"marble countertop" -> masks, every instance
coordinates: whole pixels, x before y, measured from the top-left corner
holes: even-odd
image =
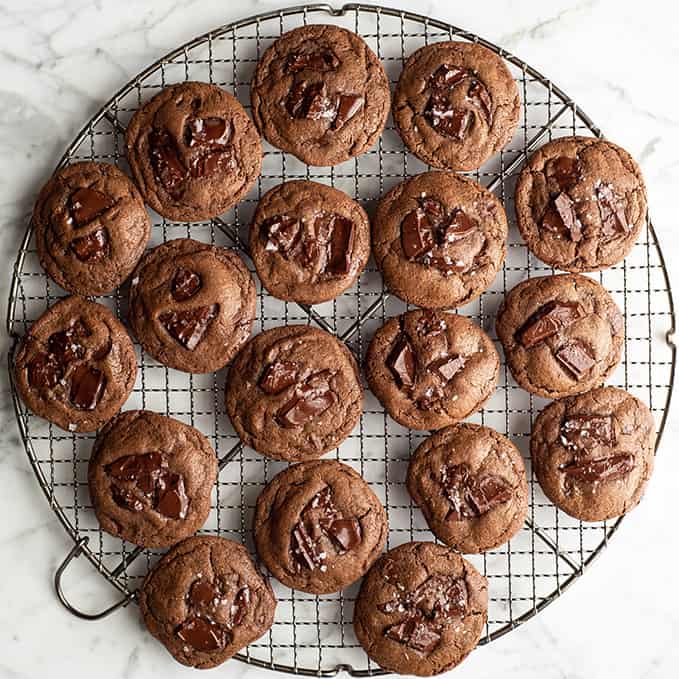
[[[0,1],[0,261],[6,272],[0,279],[3,318],[12,262],[36,192],[77,130],[131,76],[172,48],[205,31],[238,18],[283,6],[287,3],[253,0],[226,3],[222,0],[22,0]],[[465,3],[440,0],[383,0],[383,4],[398,6],[452,22],[501,45],[545,73],[574,98],[613,140],[627,148],[640,162],[648,184],[651,213],[669,265],[674,289],[679,293],[679,254],[674,199],[679,180],[679,96],[668,78],[679,65],[675,31],[679,10],[664,0],[649,0],[642,4],[625,0],[510,0]],[[676,677],[679,673],[679,537],[674,526],[679,459],[672,447],[679,434],[679,421],[670,414],[654,477],[644,502],[627,519],[607,550],[575,586],[537,617],[510,634],[477,651],[453,673],[457,679],[501,676],[505,679],[605,678],[631,679]],[[134,605],[96,624],[72,618],[57,602],[52,585],[53,572],[72,544],[43,499],[20,442],[4,373],[0,409],[0,546],[1,552],[0,677],[109,677],[186,676],[191,671],[177,665],[143,629]],[[80,601],[101,600],[103,584],[88,563],[76,563],[69,575],[69,585]],[[250,679],[276,676],[235,662],[216,672]]]

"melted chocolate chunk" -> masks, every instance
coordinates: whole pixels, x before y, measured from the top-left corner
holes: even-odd
[[[69,198],[68,204],[69,216],[68,220],[69,224],[75,224],[76,228],[83,227],[100,215],[113,205],[113,201],[105,194],[97,190],[88,187],[84,187],[76,190]]]
[[[432,337],[440,334],[447,329],[447,325],[445,319],[438,317],[432,312],[426,311],[418,322],[416,330],[419,335],[425,337],[427,336]]]
[[[330,387],[329,380],[331,376],[330,371],[321,371],[308,377],[304,383],[298,384],[291,399],[284,404],[275,417],[280,425],[287,428],[291,428],[301,426],[314,419],[333,405],[335,401],[335,395]]]
[[[186,494],[183,475],[169,473],[164,476],[165,489],[160,494],[156,507],[157,511],[165,516],[174,519],[184,519],[188,513],[189,500]]]
[[[561,156],[548,160],[545,165],[545,174],[548,180],[554,183],[559,192],[564,192],[576,185],[580,179],[581,171],[580,163],[578,159],[565,156]]]
[[[97,405],[103,394],[106,383],[106,379],[102,371],[85,364],[80,364],[74,371],[71,377],[70,400],[75,407],[85,410],[93,410]]]
[[[302,510],[299,521],[294,527],[291,534],[291,555],[298,569],[305,568],[312,570],[317,568],[324,572],[327,568],[326,562],[330,553],[339,556],[355,548],[362,541],[362,533],[359,521],[354,517],[346,517],[334,504],[330,487],[326,486],[313,497]]]
[[[555,233],[561,238],[567,237],[574,242],[579,242],[582,238],[582,225],[577,215],[574,202],[566,193],[562,192],[554,199],[546,211],[541,223],[541,227],[548,231]]]
[[[332,225],[326,269],[330,274],[342,275],[346,274],[350,271],[351,265],[351,258],[353,253],[354,237],[354,223],[350,220],[344,217],[337,215],[333,215],[332,220]]]
[[[590,450],[598,446],[613,447],[616,443],[616,439],[612,415],[579,415],[566,418],[561,425],[560,436],[562,443],[568,448],[578,450]]]
[[[467,464],[453,465],[449,464],[442,467],[440,481],[446,496],[452,505],[446,517],[453,521],[477,518],[498,506],[505,503],[511,499],[513,492],[511,485],[504,479],[495,475],[474,475]]]
[[[285,107],[291,117],[297,119],[308,119],[313,120],[328,119],[333,120],[337,114],[337,102],[335,98],[328,95],[326,84],[322,82],[310,84],[305,81],[299,81],[293,85],[285,101]]]
[[[99,228],[90,234],[75,239],[71,242],[70,247],[80,261],[87,262],[99,261],[109,254],[109,236],[107,228]]]
[[[63,369],[57,362],[53,355],[45,353],[40,353],[28,363],[27,368],[28,383],[32,387],[39,389],[49,389],[55,387],[63,377]]]
[[[47,345],[49,353],[60,363],[65,364],[84,357],[86,353],[86,348],[80,341],[91,334],[82,321],[78,319],[65,330],[54,333],[49,337]]]
[[[332,129],[336,130],[340,128],[348,122],[352,118],[363,108],[365,100],[363,96],[353,94],[339,95],[337,106],[337,112],[332,125]]]
[[[154,172],[155,177],[172,197],[177,197],[180,193],[187,175],[187,170],[180,160],[177,148],[171,136],[165,131],[154,130],[148,136],[150,159]]]
[[[579,340],[574,340],[564,345],[554,352],[555,357],[575,378],[580,379],[595,365],[595,359],[591,356],[591,351],[584,343]]]
[[[492,101],[489,93],[486,87],[481,81],[474,79],[470,84],[467,94],[467,99],[482,111],[488,125],[490,126],[492,111]]]
[[[601,220],[601,227],[603,235],[608,238],[613,238],[618,236],[627,234],[630,228],[625,215],[625,200],[616,194],[615,194],[610,184],[603,184],[599,181],[595,188],[595,193]]]
[[[607,457],[595,459],[577,459],[573,462],[561,468],[570,481],[585,483],[595,483],[605,481],[616,480],[626,477],[635,467],[634,455],[624,453]]]
[[[323,49],[318,51],[307,53],[294,53],[288,56],[284,66],[284,71],[288,73],[296,73],[303,70],[308,69],[319,72],[334,70],[340,65],[340,61],[330,49]]]
[[[219,309],[218,303],[207,306],[203,306],[188,310],[166,311],[159,316],[160,321],[171,336],[183,346],[190,351],[194,350],[202,340],[212,320],[217,316]]]
[[[227,149],[198,154],[192,157],[189,164],[192,178],[206,177],[217,173],[235,169],[236,165],[235,157],[232,148]]]
[[[387,364],[396,379],[400,387],[410,387],[415,384],[416,368],[416,358],[411,344],[406,335],[400,335],[397,339],[393,348],[387,359]]]
[[[267,394],[274,395],[280,393],[297,382],[298,372],[297,365],[291,362],[277,361],[268,365],[265,370],[259,383],[260,388]]]
[[[222,626],[212,621],[199,617],[192,616],[188,618],[177,628],[176,633],[180,639],[195,649],[201,651],[208,652],[222,649],[229,641],[230,637]]]
[[[206,118],[193,118],[188,121],[185,128],[185,142],[188,147],[222,146],[226,145],[230,140],[232,133],[232,126],[227,124],[226,120],[216,117],[210,117]]]
[[[437,371],[443,378],[447,382],[451,380],[464,366],[467,360],[465,356],[458,355],[456,356],[448,356],[441,359],[430,364],[430,369]]]
[[[187,269],[179,268],[175,274],[172,283],[172,296],[175,301],[186,301],[195,295],[202,288],[202,280],[199,274]]]
[[[432,225],[428,216],[423,209],[419,208],[406,215],[401,225],[401,240],[404,253],[408,259],[414,259],[431,250],[435,245],[432,229]]]
[[[302,234],[300,221],[288,215],[278,215],[265,220],[262,224],[261,229],[262,239],[266,241],[265,250],[272,252],[279,252],[284,255],[288,255],[294,251],[299,243]]]
[[[577,302],[567,302],[551,301],[539,308],[516,333],[516,340],[526,348],[531,348],[567,328],[575,322],[587,314],[581,304]]]

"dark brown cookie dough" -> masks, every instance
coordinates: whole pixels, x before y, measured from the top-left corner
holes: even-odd
[[[624,340],[624,322],[621,312],[608,292],[596,281],[576,273],[529,279],[515,286],[507,295],[497,314],[496,327],[497,335],[503,346],[507,363],[515,380],[528,391],[547,398],[558,398],[583,392],[600,385],[610,376],[620,361]]]
[[[446,428],[427,438],[415,451],[408,468],[407,487],[413,501],[420,507],[433,533],[447,545],[462,553],[478,553],[493,549],[506,542],[521,529],[528,510],[528,489],[525,468],[520,452],[507,438],[490,428],[473,424],[463,423]]]
[[[166,87],[135,113],[127,128],[126,139],[128,161],[144,200],[163,217],[178,221],[205,221],[225,212],[243,198],[254,184],[261,170],[262,152],[260,139],[254,126],[241,105],[234,97],[217,86],[198,82],[187,82]]]
[[[15,358],[15,376],[17,388],[23,400],[31,411],[68,431],[87,432],[94,431],[116,414],[127,399],[135,383],[137,368],[134,347],[125,329],[106,307],[78,296],[70,296],[59,301],[45,311],[24,336]]]
[[[290,466],[275,477],[258,496],[253,529],[258,554],[271,573],[284,584],[294,589],[320,594],[340,591],[362,577],[376,559],[384,546],[388,529],[386,513],[379,500],[360,475],[347,465],[331,460],[313,460]]]
[[[40,191],[33,212],[33,223],[37,249],[41,264],[47,273],[56,283],[69,292],[84,295],[98,295],[110,293],[128,277],[143,253],[150,235],[150,220],[139,193],[128,177],[113,164],[92,162],[79,162],[67,166],[57,171]]]
[[[143,349],[159,362],[169,367],[193,373],[205,373],[218,370],[227,364],[248,338],[256,312],[256,288],[248,269],[235,251],[189,239],[176,239],[164,243],[147,253],[140,262],[131,280],[129,306],[129,322]]]
[[[431,676],[453,668],[461,662],[477,645],[487,619],[488,596],[487,582],[469,562],[446,547],[428,542],[411,542],[390,550],[377,561],[363,581],[355,606],[353,623],[357,638],[370,657],[383,669],[401,674]]]
[[[553,402],[540,413],[533,426],[531,438],[531,451],[535,475],[548,498],[564,511],[576,518],[586,521],[598,521],[610,519],[626,513],[639,503],[652,472],[654,460],[655,426],[653,416],[645,404],[622,389],[603,387],[572,397]]]
[[[241,544],[216,536],[196,536],[185,540],[168,551],[147,576],[139,596],[140,607],[146,627],[167,649],[178,662],[193,667],[205,669],[220,665],[245,647],[265,634],[272,626],[277,602],[268,581],[259,573],[246,550]]]
[[[370,223],[366,214],[359,204],[337,189],[311,181],[290,181],[277,186],[264,195],[259,203],[250,231],[250,252],[261,281],[269,292],[280,299],[309,304],[324,302],[335,298],[354,283],[367,263],[370,253]]]
[[[168,547],[195,533],[206,522],[210,509],[211,493],[217,472],[216,456],[206,437],[192,427],[172,418],[149,411],[138,410],[121,413],[98,432],[90,460],[88,477],[91,500],[101,527],[113,535],[145,547]]]
[[[629,254],[645,223],[647,206],[645,185],[638,165],[626,151],[610,142],[594,138],[566,137],[547,143],[532,155],[522,170],[517,184],[515,204],[519,229],[529,248],[538,258],[553,267],[573,272],[601,270],[617,263]]]
[[[350,31],[336,26],[318,24],[304,26],[285,33],[268,48],[258,63],[251,87],[253,117],[261,133],[271,144],[312,166],[333,166],[365,152],[375,143],[384,128],[390,107],[390,93],[388,80],[381,63],[362,38]]]
[[[499,151],[511,140],[519,118],[520,104],[517,88],[511,74],[501,58],[481,45],[461,42],[440,42],[422,47],[412,54],[405,64],[394,95],[393,116],[402,138],[409,150],[423,161],[435,167],[461,171],[474,170]]]
[[[476,182],[449,172],[429,172],[411,178],[396,186],[380,200],[372,229],[373,250],[376,262],[390,291],[405,301],[427,308],[448,308],[461,306],[476,298],[491,284],[505,257],[508,228],[505,212],[499,199]]]
[[[465,317],[441,312],[415,310],[388,320],[375,334],[369,347],[365,361],[365,371],[370,388],[387,410],[391,417],[404,426],[420,430],[438,429],[457,422],[478,411],[493,392],[497,383],[500,361],[493,343],[481,328]]]
[[[257,335],[245,346],[231,365],[226,387],[226,408],[233,425],[243,443],[272,458],[290,461],[318,458],[344,441],[359,420],[362,410],[362,389],[356,361],[343,343],[323,330],[301,325],[272,328]]]

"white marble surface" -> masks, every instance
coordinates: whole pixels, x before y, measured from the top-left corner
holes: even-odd
[[[6,0],[0,3],[0,258],[5,271],[0,281],[3,320],[10,267],[35,193],[76,131],[114,90],[169,49],[222,23],[286,4],[253,0],[167,0],[133,1]],[[472,2],[383,0],[455,23],[502,45],[541,70],[575,98],[610,138],[628,148],[640,161],[648,183],[651,209],[670,267],[675,290],[679,292],[679,252],[674,205],[679,178],[679,97],[674,77],[679,61],[675,31],[679,13],[668,0],[649,0],[643,3],[614,0],[540,0]],[[679,552],[676,502],[679,459],[673,448],[679,434],[677,419],[671,415],[648,496],[626,521],[610,547],[576,586],[539,616],[502,639],[476,651],[453,675],[457,677],[520,679],[677,677],[679,673]],[[174,664],[161,647],[142,630],[134,606],[98,623],[81,622],[68,615],[56,601],[50,578],[71,544],[41,495],[21,446],[3,373],[0,409],[0,649],[0,677],[111,677],[186,676],[189,671]],[[70,573],[70,585],[81,601],[100,594],[104,586],[86,564],[80,564]],[[275,675],[234,662],[214,673],[252,679]]]

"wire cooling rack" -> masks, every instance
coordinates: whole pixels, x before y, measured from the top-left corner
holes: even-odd
[[[124,154],[124,128],[136,109],[168,84],[188,80],[210,81],[231,91],[249,108],[249,83],[259,56],[282,32],[307,23],[332,23],[361,34],[382,61],[393,84],[397,81],[405,58],[425,43],[454,39],[479,42],[502,56],[516,80],[522,101],[521,119],[514,138],[504,150],[471,176],[498,194],[512,222],[514,182],[525,156],[551,138],[572,135],[600,135],[599,129],[565,93],[529,65],[475,35],[436,20],[391,9],[359,5],[334,9],[326,5],[310,5],[259,15],[217,29],[178,48],[127,84],[88,122],[63,156],[59,166],[81,160],[111,161],[129,173]],[[584,524],[561,513],[547,500],[532,477],[528,446],[532,419],[547,402],[518,388],[503,362],[499,386],[484,410],[470,419],[507,434],[524,454],[530,481],[530,508],[526,525],[507,545],[470,559],[489,580],[489,620],[480,643],[492,641],[536,614],[563,592],[605,546],[621,521]],[[159,553],[139,548],[99,531],[87,489],[87,464],[94,436],[66,433],[29,413],[13,391],[17,419],[27,454],[49,503],[75,544],[57,572],[55,583],[60,600],[76,616],[96,620],[129,603]],[[209,437],[219,457],[220,474],[214,490],[212,510],[204,532],[243,541],[254,555],[251,524],[257,494],[283,466],[241,446],[223,407],[224,374],[192,375],[170,370],[144,355],[137,346],[139,371],[135,388],[125,408],[148,408],[190,423]],[[627,335],[622,363],[609,382],[631,391],[650,406],[661,435],[670,399],[676,356],[672,339],[675,323],[671,292],[659,244],[650,222],[625,262],[596,275],[624,311]],[[152,247],[167,239],[187,236],[238,249],[247,260],[247,228],[260,195],[283,180],[305,178],[331,184],[358,200],[371,212],[379,196],[399,181],[429,168],[406,152],[391,121],[376,147],[362,156],[330,169],[309,167],[265,144],[263,171],[255,189],[237,207],[214,221],[190,224],[170,222],[153,214]],[[300,674],[330,676],[344,670],[358,677],[383,673],[358,646],[351,624],[357,585],[335,595],[317,596],[292,591],[273,580],[279,603],[273,629],[237,657],[251,664]],[[334,455],[358,470],[381,498],[389,515],[388,548],[410,540],[433,539],[420,513],[410,502],[404,483],[409,455],[426,435],[398,426],[368,390],[361,422]],[[258,311],[255,332],[287,323],[310,323],[337,335],[361,358],[374,331],[386,318],[404,312],[408,306],[386,293],[372,261],[355,286],[336,300],[312,307],[279,301],[258,288]],[[43,311],[64,294],[40,269],[30,225],[18,254],[9,301],[8,332],[17,340]],[[506,291],[524,278],[553,272],[530,254],[512,226],[506,263],[489,290],[458,312],[475,320],[494,338],[495,313]],[[67,600],[60,578],[72,559],[83,554],[123,596],[117,604],[94,615],[87,614]],[[125,319],[127,288],[97,299]],[[11,375],[14,349],[9,357]]]

